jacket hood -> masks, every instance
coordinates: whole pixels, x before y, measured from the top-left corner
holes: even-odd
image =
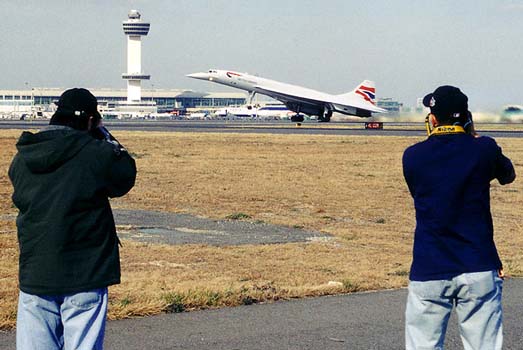
[[[16,145],[19,155],[32,173],[45,173],[53,171],[65,163],[79,152],[85,145],[94,140],[88,133],[72,129],[62,129],[58,130],[51,130],[34,133],[24,131],[20,137]]]

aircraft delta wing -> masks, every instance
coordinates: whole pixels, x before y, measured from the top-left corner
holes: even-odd
[[[298,122],[303,121],[303,117],[300,113],[318,116],[318,121],[329,122],[333,112],[362,117],[371,117],[373,113],[386,113],[387,111],[375,105],[375,87],[374,82],[367,80],[363,81],[358,87],[349,93],[338,95],[329,94],[298,86],[237,72],[212,69],[204,73],[195,73],[187,75],[189,77],[213,82],[248,91],[250,95],[250,104],[255,93],[269,96],[284,103],[288,109],[297,113],[291,120]]]

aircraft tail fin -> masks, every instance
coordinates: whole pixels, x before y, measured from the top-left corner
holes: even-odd
[[[363,99],[368,102],[369,102],[374,105],[376,104],[376,99],[375,101],[376,96],[375,91],[375,83],[372,81],[368,80],[364,80],[363,82],[359,84],[357,88],[350,92],[339,96],[349,97],[355,97]]]

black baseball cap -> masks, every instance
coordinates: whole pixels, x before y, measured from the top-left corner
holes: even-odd
[[[57,113],[69,114],[73,116],[94,116],[101,119],[101,116],[97,109],[97,99],[90,91],[84,88],[72,88],[62,93],[57,103],[58,108]]]
[[[468,113],[468,98],[459,88],[447,85],[438,87],[433,93],[427,94],[423,99],[423,105],[430,108],[432,114],[434,114],[439,120],[446,120],[463,117]]]

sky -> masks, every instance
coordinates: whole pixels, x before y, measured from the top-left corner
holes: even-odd
[[[0,25],[0,89],[16,89],[48,87],[126,88],[126,82],[120,78],[126,70],[126,38],[121,27],[130,9],[137,9],[142,15],[142,19],[151,23],[150,34],[142,39],[142,69],[152,80],[142,82],[142,89],[190,89],[200,91],[234,91],[227,87],[187,78],[186,74],[214,68],[245,72],[334,94],[349,92],[365,79],[375,80],[377,96],[396,99],[408,106],[414,106],[417,100],[441,85],[457,85],[469,98],[469,108],[474,111],[498,111],[508,104],[523,104],[523,0],[385,0],[363,1],[341,0],[23,0],[1,0]]]

